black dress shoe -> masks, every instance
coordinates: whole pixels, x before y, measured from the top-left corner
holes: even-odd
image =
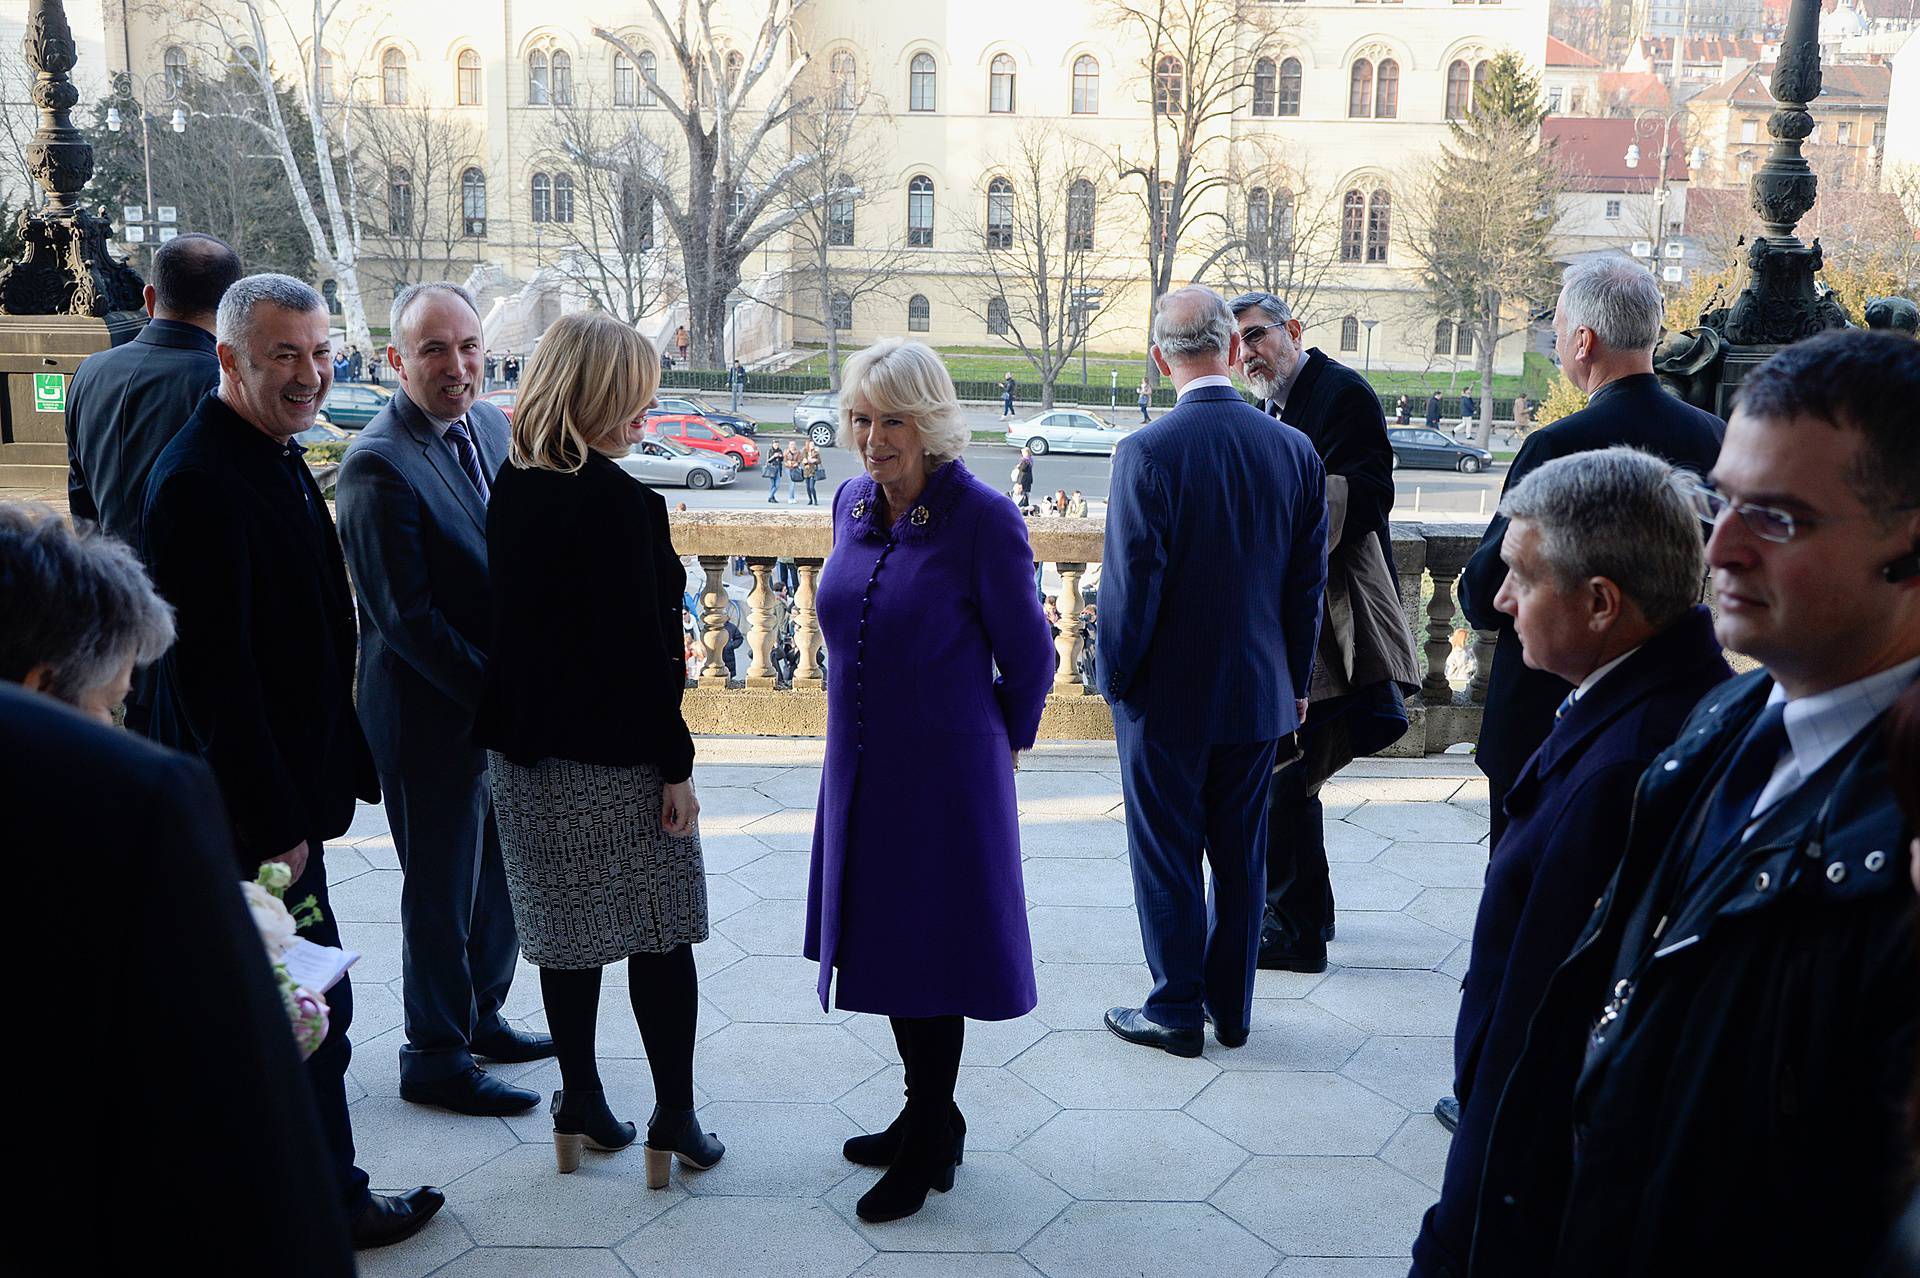
[[[398,1243],[418,1232],[444,1205],[445,1197],[440,1189],[430,1186],[422,1186],[395,1196],[375,1194],[351,1227],[352,1246],[357,1250],[376,1248]]]
[[[1257,965],[1260,970],[1279,970],[1314,974],[1326,972],[1328,966],[1326,942],[1310,942],[1301,938],[1269,933],[1263,936],[1258,954]]]
[[[1198,1057],[1202,1055],[1203,1035],[1199,1028],[1179,1029],[1162,1026],[1148,1019],[1140,1008],[1112,1008],[1105,1015],[1105,1024],[1112,1033],[1130,1043],[1158,1048],[1180,1057]]]
[[[1450,1095],[1437,1100],[1433,1108],[1434,1117],[1450,1132],[1457,1131],[1461,1115],[1460,1100]]]
[[[554,1057],[558,1053],[553,1040],[549,1035],[508,1028],[505,1032],[470,1044],[471,1054],[499,1063],[522,1063]]]
[[[500,1117],[524,1113],[538,1105],[539,1093],[513,1086],[492,1077],[475,1065],[465,1073],[427,1082],[401,1082],[400,1093],[403,1099],[414,1103],[432,1105],[466,1115]]]
[[[1222,1029],[1209,1012],[1203,1011],[1203,1018],[1207,1023],[1215,1026],[1216,1037],[1223,1047],[1237,1048],[1247,1043],[1250,1031],[1248,1027],[1230,1028]]]

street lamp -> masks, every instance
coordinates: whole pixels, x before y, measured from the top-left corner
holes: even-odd
[[[1071,291],[1070,321],[1074,326],[1074,332],[1079,344],[1082,368],[1083,404],[1088,381],[1087,372],[1087,339],[1090,328],[1090,317],[1101,309],[1101,299],[1104,295],[1104,289],[1091,287],[1078,287]]]
[[[145,191],[144,215],[145,221],[141,234],[142,243],[146,242],[147,228],[152,227],[156,238],[159,232],[153,186],[149,126],[149,113],[143,100],[157,96],[163,101],[174,100],[176,90],[168,72],[164,71],[145,76],[128,73],[129,93],[135,95],[135,103],[139,110]],[[176,134],[185,133],[188,116],[182,106],[175,105],[169,120],[170,129]],[[106,115],[106,123],[110,132],[119,133],[125,121],[115,105],[109,105]],[[153,88],[156,84],[161,86],[157,94]]]
[[[1365,360],[1363,368],[1363,375],[1370,375],[1371,340],[1373,332],[1379,321],[1372,318],[1361,320],[1366,332]]]
[[[1690,108],[1682,106],[1665,113],[1652,109],[1641,112],[1634,117],[1633,137],[1624,156],[1628,170],[1637,170],[1643,156],[1638,140],[1642,123],[1658,118],[1662,121],[1660,145],[1656,165],[1656,186],[1653,194],[1655,229],[1652,245],[1653,269],[1656,276],[1660,274],[1665,257],[1665,243],[1669,225],[1665,206],[1669,198],[1668,173],[1672,131],[1676,120],[1691,116]],[[1705,166],[1705,148],[1696,145],[1686,158],[1689,162],[1688,179],[1693,171]]]

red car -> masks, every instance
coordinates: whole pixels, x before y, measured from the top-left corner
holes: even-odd
[[[484,401],[500,409],[510,422],[512,420],[514,407],[517,396],[517,388],[501,388],[479,397]]]
[[[731,428],[699,416],[679,415],[650,416],[646,420],[647,431],[690,448],[731,455],[743,470],[758,466],[761,454],[754,441],[733,432]]]

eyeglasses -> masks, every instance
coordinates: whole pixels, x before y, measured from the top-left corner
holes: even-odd
[[[1801,530],[1818,526],[1823,521],[1804,516],[1797,517],[1777,508],[1741,501],[1730,497],[1705,484],[1692,484],[1688,491],[1695,513],[1710,529],[1716,526],[1724,513],[1731,510],[1739,516],[1753,534],[1766,541],[1782,544],[1792,541]]]
[[[1251,346],[1258,344],[1268,333],[1281,326],[1277,325],[1255,325],[1241,330],[1240,335],[1244,346]]]

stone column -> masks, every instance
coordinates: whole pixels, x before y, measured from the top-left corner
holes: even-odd
[[[727,639],[728,600],[722,581],[726,556],[702,555],[697,558],[707,580],[701,596],[701,645],[707,653],[707,659],[700,672],[698,682],[701,687],[727,687],[729,677],[725,659]]]
[[[821,565],[819,560],[797,559],[796,564],[800,582],[795,597],[795,633],[798,655],[792,682],[794,687],[818,688],[824,683],[816,654],[821,644],[816,605],[816,584]]]
[[[771,584],[771,576],[774,560],[768,557],[750,557],[747,564],[754,583],[749,598],[749,627],[747,640],[752,658],[744,684],[750,688],[774,688],[777,684],[775,668],[772,659],[775,644],[774,623],[774,599]]]
[[[1450,540],[1429,538],[1427,561],[1433,584],[1433,593],[1428,605],[1425,649],[1427,669],[1422,685],[1422,697],[1430,704],[1451,704],[1453,692],[1445,671],[1456,610],[1455,584],[1471,552],[1470,546],[1452,544]]]
[[[1474,634],[1474,654],[1476,669],[1470,684],[1470,699],[1473,704],[1485,704],[1493,660],[1499,632],[1491,630],[1476,630]]]
[[[1057,604],[1061,617],[1059,633],[1055,640],[1059,661],[1051,691],[1055,696],[1082,696],[1088,692],[1078,669],[1085,639],[1085,625],[1080,615],[1083,602],[1079,585],[1087,565],[1076,562],[1060,562],[1055,564],[1063,582]]]

